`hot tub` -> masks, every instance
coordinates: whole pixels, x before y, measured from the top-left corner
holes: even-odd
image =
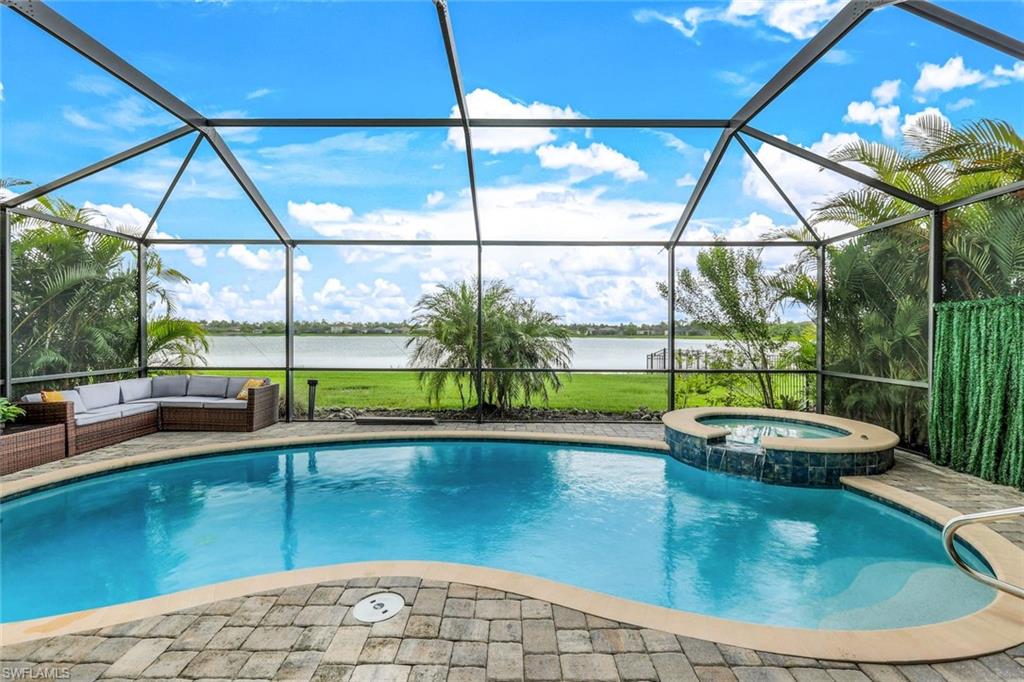
[[[900,440],[894,432],[867,423],[831,416],[784,410],[753,408],[707,407],[678,410],[664,414],[665,437],[674,458],[693,467],[750,478],[767,483],[816,487],[839,487],[841,477],[880,474],[891,468],[894,462],[893,450]]]

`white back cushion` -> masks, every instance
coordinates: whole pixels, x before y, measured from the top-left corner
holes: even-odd
[[[123,380],[119,382],[121,397],[121,402],[126,402],[150,398],[152,395],[152,378],[143,378]]]
[[[117,404],[120,402],[120,388],[118,382],[105,382],[101,383],[86,385],[81,385],[76,388],[86,408],[90,410]]]

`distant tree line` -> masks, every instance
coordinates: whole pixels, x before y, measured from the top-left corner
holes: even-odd
[[[333,322],[322,320],[318,321],[295,321],[295,334],[328,335],[417,335],[421,333],[412,322],[381,322],[377,321],[361,322]],[[624,323],[617,324],[556,323],[556,327],[567,332],[568,337],[666,337],[668,330],[667,323],[647,324]],[[284,321],[250,322],[227,320],[202,320],[198,322],[209,335],[283,335],[286,331]],[[718,337],[717,331],[705,325],[689,323],[677,325],[677,335],[692,337]],[[773,335],[786,337],[797,335],[807,322],[786,322],[772,325]]]

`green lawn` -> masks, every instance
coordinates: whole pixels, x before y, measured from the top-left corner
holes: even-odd
[[[333,407],[358,409],[428,409],[432,407],[414,372],[321,372],[295,371],[295,398],[297,409],[305,410],[308,391],[306,379],[318,378],[317,407]],[[563,373],[564,386],[560,391],[551,395],[548,407],[556,409],[574,408],[609,413],[622,413],[644,408],[660,411],[667,408],[667,376],[663,374],[589,374],[575,373],[570,376]],[[692,407],[710,404],[722,404],[728,397],[728,390],[723,386],[681,381],[678,389],[689,392],[677,400],[678,406]],[[457,391],[451,387],[438,406],[443,409],[457,409],[462,406]],[[783,377],[776,380],[782,392],[797,393],[798,382],[788,376],[786,385],[782,385]],[[285,381],[284,371],[260,373],[283,385]],[[239,371],[202,371],[211,374],[246,376],[253,372]],[[475,404],[475,400],[469,399],[469,405]]]

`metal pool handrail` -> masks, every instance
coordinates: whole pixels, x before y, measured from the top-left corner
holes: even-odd
[[[1015,516],[1024,515],[1024,506],[998,510],[961,515],[950,520],[944,527],[942,533],[943,544],[946,552],[957,567],[974,579],[982,583],[1020,598],[1024,599],[1024,588],[1006,582],[979,572],[967,564],[957,551],[954,544],[956,533],[961,527],[975,523],[986,523],[1011,518]]]

